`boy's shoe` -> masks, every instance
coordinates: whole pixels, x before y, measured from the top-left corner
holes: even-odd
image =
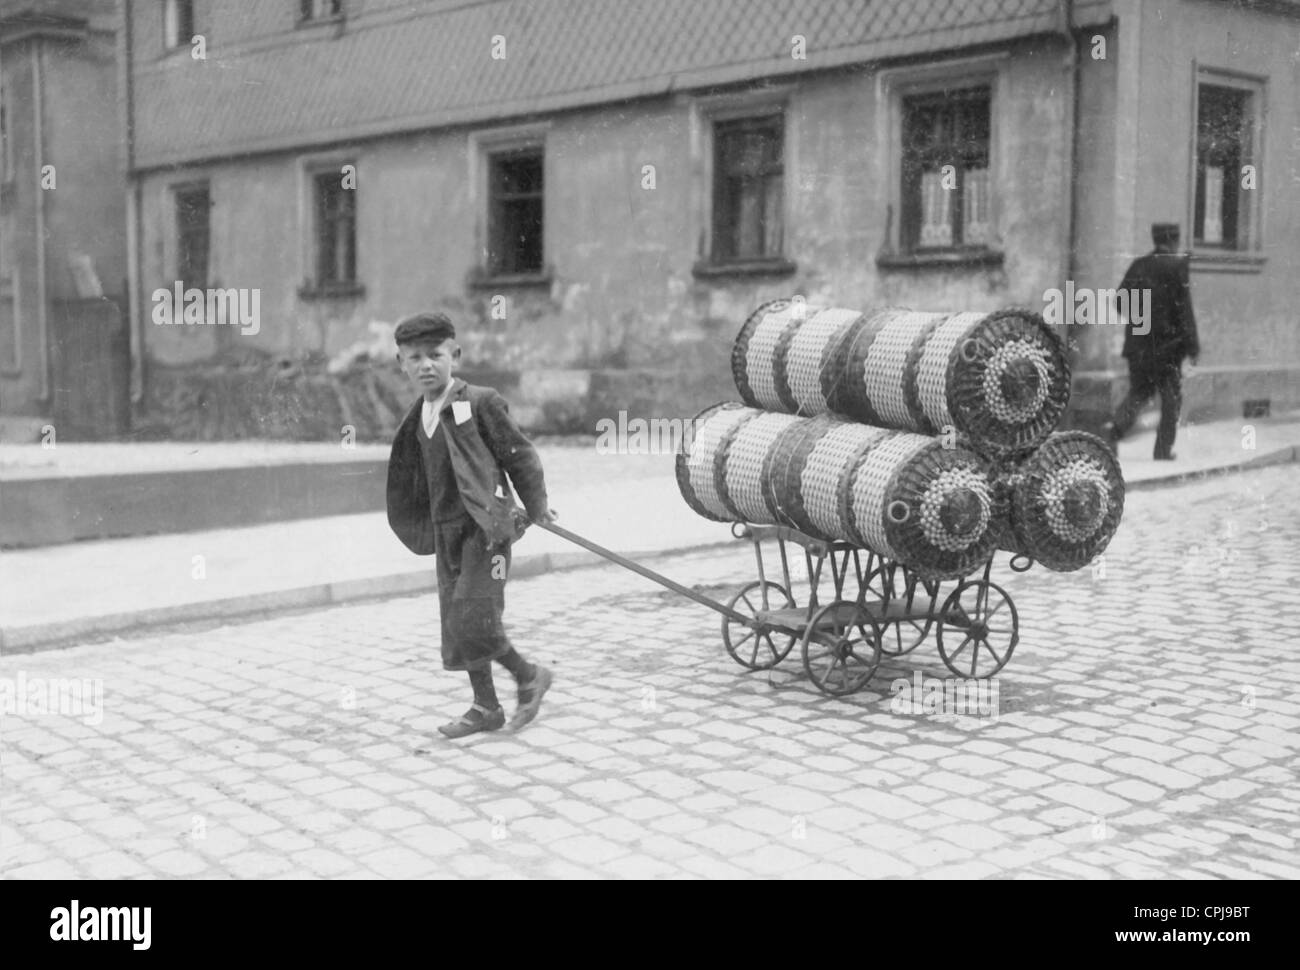
[[[490,710],[475,703],[460,719],[438,728],[439,732],[451,739],[461,738],[475,733],[498,730],[505,725],[504,709],[500,707]]]
[[[532,679],[519,687],[518,706],[510,722],[510,731],[518,731],[531,722],[537,715],[544,695],[551,685],[553,679],[549,669],[537,663]]]

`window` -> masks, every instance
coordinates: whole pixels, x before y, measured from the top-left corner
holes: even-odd
[[[9,114],[8,93],[0,80],[0,183],[7,182],[14,178],[13,146],[9,128],[11,121]]]
[[[488,158],[489,217],[488,224],[488,271],[490,275],[535,274],[543,271],[543,152],[539,147],[493,153]]]
[[[337,168],[327,173],[316,174],[313,178],[315,199],[316,285],[319,290],[350,289],[356,285],[356,188],[344,187],[344,178]]]
[[[189,287],[206,288],[208,284],[210,240],[210,194],[207,185],[182,187],[175,190],[177,237],[177,279]]]
[[[300,21],[304,22],[320,20],[327,20],[342,17],[342,0],[299,0]]]
[[[0,372],[17,373],[20,369],[18,322],[18,306],[12,273],[0,271]]]
[[[905,251],[987,246],[991,237],[991,185],[989,173],[990,111],[990,89],[984,87],[903,98],[901,216],[902,246]]]
[[[1246,90],[1201,83],[1198,88],[1196,133],[1195,188],[1193,223],[1194,246],[1233,249],[1246,249],[1249,211],[1243,187],[1245,177],[1244,166],[1250,163],[1250,131],[1252,116],[1252,93]]]
[[[714,132],[714,159],[712,260],[715,264],[780,259],[783,245],[784,169],[783,157],[784,127],[782,114],[715,122]]]
[[[169,49],[189,45],[194,35],[194,7],[193,0],[164,0],[163,22],[165,47]]]

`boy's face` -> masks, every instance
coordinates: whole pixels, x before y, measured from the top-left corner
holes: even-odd
[[[449,339],[440,342],[428,341],[418,341],[400,346],[398,352],[398,358],[403,371],[428,401],[435,401],[445,391],[451,380],[451,375],[458,367],[461,351],[454,340]]]

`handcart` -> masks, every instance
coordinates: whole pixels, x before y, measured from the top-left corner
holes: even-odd
[[[941,581],[924,578],[912,569],[849,542],[820,540],[788,527],[733,523],[732,535],[753,545],[758,577],[742,586],[723,604],[550,522],[546,529],[722,614],[722,640],[730,656],[744,668],[755,671],[775,668],[799,641],[804,669],[818,689],[831,696],[845,696],[865,688],[884,658],[899,658],[917,648],[933,629],[940,657],[954,676],[988,679],[1006,666],[1018,642],[1020,620],[1009,593],[990,579],[993,557],[972,573],[957,580],[945,597]],[[779,579],[769,576],[763,545],[775,543],[780,565]],[[1013,571],[1024,572],[1033,562],[1018,554],[1009,563]],[[792,568],[791,544],[802,550],[802,572]]]

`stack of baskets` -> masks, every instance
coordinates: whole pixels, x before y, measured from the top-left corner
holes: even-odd
[[[1016,308],[991,313],[922,313],[893,308],[869,312],[809,307],[798,301],[775,301],[761,306],[743,325],[733,347],[732,370],[743,403],[716,404],[695,417],[692,439],[677,459],[678,484],[689,506],[710,519],[790,526],[813,536],[861,545],[935,579],[966,575],[999,548],[1032,558],[1055,570],[1077,569],[1091,561],[1113,537],[1122,512],[1124,488],[1118,464],[1104,442],[1083,432],[1052,433],[1068,401],[1071,374],[1062,343],[1037,314]]]

